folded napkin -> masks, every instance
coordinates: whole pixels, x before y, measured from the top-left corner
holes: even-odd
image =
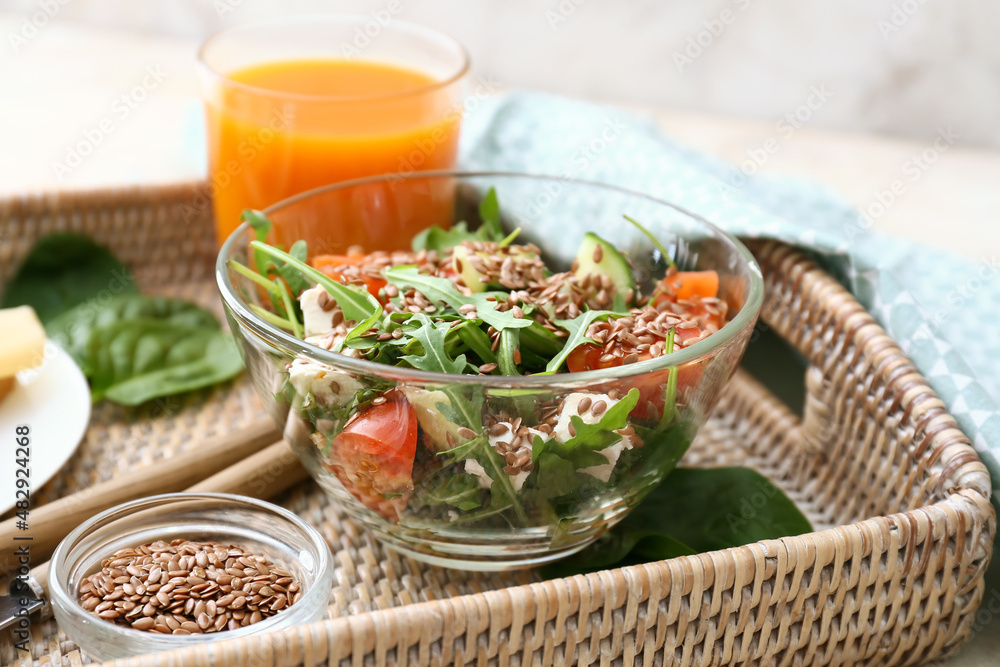
[[[856,296],[917,365],[973,442],[992,475],[995,505],[1000,474],[1000,417],[996,400],[1000,395],[1000,337],[992,333],[1000,307],[1000,258],[978,261],[872,231],[870,222],[833,190],[801,177],[762,175],[748,176],[733,166],[663,135],[652,122],[609,108],[534,92],[513,92],[490,101],[467,117],[460,159],[463,169],[521,171],[611,183],[654,196],[696,213],[736,236],[777,239],[809,250]]]

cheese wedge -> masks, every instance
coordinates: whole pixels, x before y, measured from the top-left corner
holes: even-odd
[[[44,359],[45,331],[32,308],[27,305],[8,309],[0,309],[0,399],[13,388],[15,375],[21,371],[40,366]]]

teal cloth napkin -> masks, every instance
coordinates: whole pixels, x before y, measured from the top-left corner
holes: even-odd
[[[1000,396],[1000,337],[993,332],[1000,307],[1000,258],[978,261],[873,231],[866,218],[833,190],[807,179],[792,176],[746,175],[732,165],[667,138],[653,123],[618,110],[535,92],[513,92],[490,101],[467,117],[460,157],[463,169],[519,171],[606,182],[652,195],[693,211],[736,236],[777,239],[811,250],[837,278],[846,285],[912,359],[950,409],[990,470],[996,506],[1000,448],[1000,415],[996,398]]]

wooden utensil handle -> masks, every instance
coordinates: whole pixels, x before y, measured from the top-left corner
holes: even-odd
[[[282,440],[190,487],[187,491],[215,492],[236,494],[265,499],[273,496],[307,477],[307,472],[300,463],[298,458],[287,443]]]
[[[179,491],[261,450],[281,437],[272,421],[268,418],[193,447],[187,452],[97,485],[31,510],[31,552],[33,560],[48,558],[61,540],[75,527],[95,514],[120,503],[139,497]],[[15,536],[23,536],[24,532],[17,529],[15,517],[0,524],[0,576],[9,574],[17,568]]]

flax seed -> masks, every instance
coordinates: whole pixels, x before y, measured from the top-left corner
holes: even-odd
[[[159,541],[128,550],[120,550],[102,563],[102,570],[85,579],[79,587],[80,604],[86,611],[115,624],[158,634],[192,634],[221,631],[259,622],[293,604],[301,595],[298,585],[287,570],[276,565],[264,556],[251,554],[232,546],[175,540],[169,544]],[[232,591],[233,586],[242,587],[245,591]]]

